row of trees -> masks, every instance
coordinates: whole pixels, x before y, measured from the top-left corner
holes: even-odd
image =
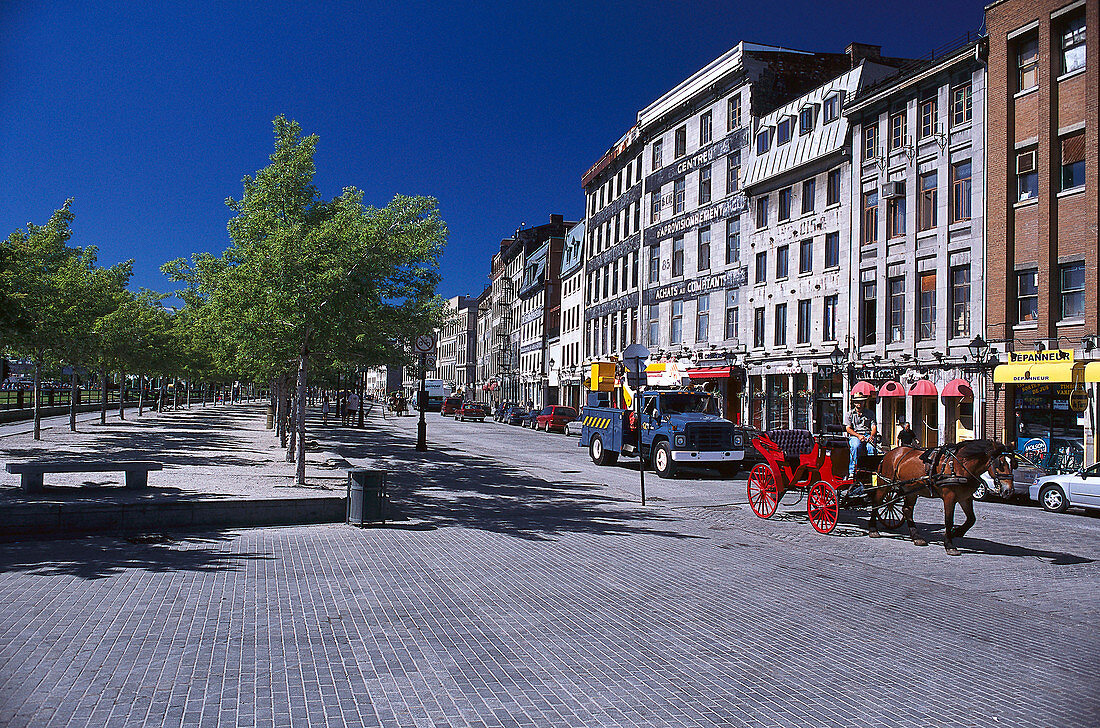
[[[67,364],[75,368],[161,375],[208,381],[241,380],[269,384],[287,453],[287,460],[297,462],[296,483],[305,484],[306,393],[311,381],[323,384],[352,369],[383,363],[406,363],[406,341],[441,325],[445,303],[434,292],[439,281],[438,260],[448,234],[434,198],[397,196],[382,209],[364,205],[362,192],[349,186],[336,198],[323,199],[314,185],[317,135],[303,136],[299,125],[280,116],[274,120],[275,147],[268,166],[243,180],[243,196],[225,201],[234,214],[228,225],[230,244],[220,256],[202,252],[161,266],[183,306],[167,309],[164,295],[147,290],[129,291],[133,260],[106,269],[97,265],[95,246],[72,247],[70,200],[43,225],[15,231],[0,248],[0,344],[35,363],[35,438],[39,437],[38,383],[42,366],[50,362]]]

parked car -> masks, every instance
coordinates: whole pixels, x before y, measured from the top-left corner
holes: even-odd
[[[528,415],[527,411],[524,407],[516,405],[510,408],[505,415],[505,422],[510,425],[522,425],[525,417]]]
[[[574,435],[579,436],[582,432],[584,421],[583,408],[581,413],[578,417],[566,424],[565,429],[565,435]]]
[[[446,397],[441,404],[440,412],[441,416],[453,416],[463,404],[463,399],[460,397]]]
[[[498,422],[507,422],[507,417],[511,408],[515,406],[513,403],[505,402],[499,406],[494,414],[494,420]]]
[[[456,411],[454,416],[456,420],[460,421],[473,420],[483,422],[488,413],[488,407],[482,403],[474,402],[466,402]]]
[[[537,416],[542,412],[538,409],[530,409],[524,416],[521,425],[525,428],[529,428],[534,429]]]
[[[552,429],[556,429],[565,432],[566,425],[577,418],[577,412],[575,408],[568,406],[552,405],[543,409],[536,418],[536,422],[535,429],[542,429],[548,432]]]
[[[1071,474],[1058,474],[1039,477],[1029,489],[1030,498],[1040,503],[1044,509],[1054,512],[1065,512],[1070,506],[1094,509],[1100,509],[1100,463]]]
[[[1013,471],[1013,489],[1009,492],[1000,494],[999,498],[1010,498],[1016,496],[1026,496],[1030,488],[1038,478],[1052,473],[1040,463],[1023,453],[1016,453],[1017,459],[1017,466]],[[998,497],[992,477],[986,472],[981,475],[981,483],[975,491],[974,500],[987,500]]]

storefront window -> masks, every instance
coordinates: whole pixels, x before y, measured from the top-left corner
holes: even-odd
[[[1051,385],[1036,384],[1022,385],[1015,387],[1015,423],[1018,449],[1027,453],[1044,457],[1050,454],[1057,455],[1063,459],[1067,468],[1080,463],[1083,456],[1083,427],[1078,424],[1078,414],[1069,408],[1069,398],[1074,386],[1071,382]]]
[[[767,412],[768,430],[789,428],[790,414],[790,404],[791,400],[789,386],[789,376],[785,375],[767,375]]]
[[[826,433],[831,425],[841,425],[843,421],[843,397],[841,383],[835,381],[831,378],[825,378],[815,375],[815,381],[814,394],[816,394],[814,419],[815,423],[814,431],[818,433]]]
[[[809,408],[811,393],[808,388],[808,376],[804,374],[797,374],[794,378],[794,389],[792,396],[794,403],[794,429],[810,429],[809,418]]]
[[[753,427],[760,430],[764,429],[764,411],[765,393],[763,389],[763,378],[757,374],[749,378],[750,396],[749,424]]]

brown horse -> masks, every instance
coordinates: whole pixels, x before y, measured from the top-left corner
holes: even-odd
[[[878,469],[880,487],[873,492],[869,536],[878,538],[878,508],[883,499],[904,495],[903,515],[914,544],[926,547],[927,541],[919,536],[913,518],[913,509],[918,496],[942,498],[944,504],[945,524],[944,546],[948,555],[957,556],[960,552],[953,546],[953,539],[962,536],[974,525],[973,496],[982,474],[988,471],[992,473],[996,484],[1006,479],[1010,482],[1016,463],[1014,454],[1008,446],[989,440],[975,440],[931,450],[908,447],[894,448],[885,455]],[[959,528],[954,527],[954,511],[957,503],[967,518]]]

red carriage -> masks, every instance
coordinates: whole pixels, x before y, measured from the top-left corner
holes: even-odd
[[[831,533],[837,522],[840,508],[867,505],[870,501],[870,496],[848,497],[847,493],[856,482],[848,478],[849,451],[847,439],[842,437],[816,436],[807,430],[781,430],[758,433],[752,440],[753,446],[765,460],[752,468],[748,481],[749,504],[754,513],[761,518],[772,517],[786,493],[796,491],[800,500],[805,495],[807,515],[814,528],[824,534]],[[880,519],[886,528],[895,528],[902,523],[901,501],[888,492],[879,496]],[[857,463],[856,478],[870,494],[876,490],[871,478],[882,459],[881,455],[861,456]]]

